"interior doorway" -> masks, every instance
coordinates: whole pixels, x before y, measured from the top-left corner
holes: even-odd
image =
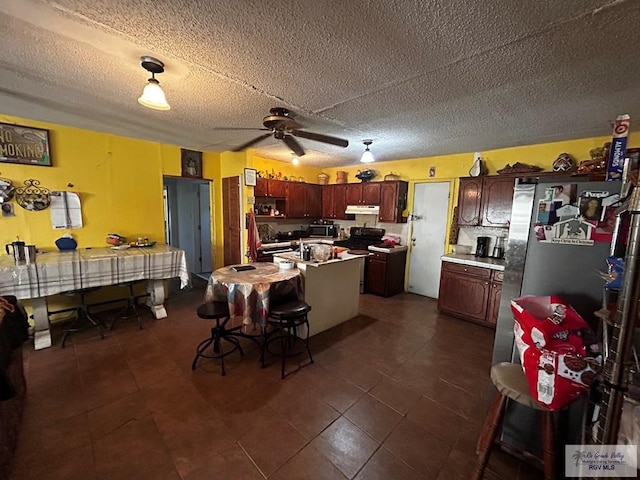
[[[441,267],[441,258],[445,250],[450,191],[450,182],[415,183],[414,197],[411,218],[411,246],[408,289],[409,292],[433,298],[438,298]]]
[[[184,250],[188,268],[194,274],[208,280],[213,268],[211,209],[211,185],[209,181],[171,177],[163,177],[163,191],[165,210],[165,242],[170,245]]]

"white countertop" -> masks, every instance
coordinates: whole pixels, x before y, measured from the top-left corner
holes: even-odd
[[[315,260],[307,261],[301,260],[298,253],[294,252],[275,253],[273,257],[294,261],[297,266],[304,265],[308,266],[319,267],[333,264],[351,260],[364,257],[364,255],[355,255],[351,254],[343,258],[333,259],[329,260],[325,262],[319,262]]]
[[[409,248],[406,246],[401,246],[399,245],[392,248],[378,247],[374,246],[370,246],[369,245],[368,250],[376,252],[387,253],[391,253],[391,254],[405,251]]]
[[[444,261],[461,264],[486,268],[503,271],[505,262],[504,259],[484,258],[474,256],[474,255],[452,254],[441,256],[441,260]]]

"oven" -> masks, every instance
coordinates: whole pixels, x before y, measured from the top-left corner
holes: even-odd
[[[309,235],[312,237],[331,237],[336,238],[338,235],[338,230],[337,226],[332,224],[328,225],[311,224],[309,227]]]

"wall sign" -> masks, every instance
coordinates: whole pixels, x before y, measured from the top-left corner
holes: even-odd
[[[257,183],[257,173],[255,169],[247,168],[244,169],[244,173],[245,185],[248,186],[253,186],[255,187]]]
[[[49,141],[49,134],[48,130],[40,129],[18,125],[0,123],[0,162],[13,163],[42,166],[51,166],[50,148]]]

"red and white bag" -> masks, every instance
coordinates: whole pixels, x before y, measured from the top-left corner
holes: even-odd
[[[511,301],[511,306],[515,321],[514,326],[515,338],[524,372],[529,384],[532,396],[544,407],[552,410],[561,409],[588,391],[595,378],[601,359],[587,358],[583,337],[584,332],[589,329],[588,325],[574,309],[557,296],[538,297],[534,296],[525,296]]]

